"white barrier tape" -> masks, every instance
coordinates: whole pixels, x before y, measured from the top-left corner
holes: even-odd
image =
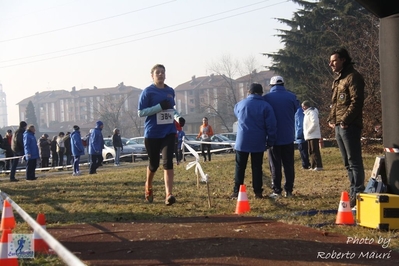
[[[42,238],[52,249],[67,265],[74,266],[86,266],[83,262],[72,253],[68,250],[44,229],[32,218],[17,204],[5,193],[0,191],[1,197],[8,201],[15,211],[17,211],[20,216],[26,221],[33,230],[39,234]]]
[[[15,157],[10,157],[0,158],[0,161],[5,161],[15,159],[19,158],[17,159],[19,159],[23,157],[24,156],[13,156]]]
[[[199,162],[200,160],[200,158],[197,152],[190,146],[183,141],[182,143],[190,152],[195,158],[195,161],[193,161],[187,164],[186,169],[187,170],[194,166],[195,166],[195,173],[198,174],[198,171],[201,176],[201,181],[207,183],[208,181],[208,175],[206,174],[204,174],[203,170]]]
[[[212,142],[194,141],[188,141],[183,138],[183,142],[185,142],[187,144],[205,144],[222,145],[224,146],[231,145],[231,143],[224,143]],[[215,149],[211,150],[211,154],[212,153],[223,151],[232,150],[233,148],[234,147],[229,147],[227,148]],[[199,153],[202,153],[202,151],[199,151]]]
[[[384,148],[385,152],[394,153],[399,153],[399,148]]]

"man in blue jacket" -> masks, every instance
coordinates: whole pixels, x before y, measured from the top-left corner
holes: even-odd
[[[272,107],[262,99],[263,90],[262,85],[257,83],[252,83],[249,88],[247,98],[239,102],[235,105],[234,112],[238,120],[237,127],[237,136],[235,144],[236,155],[235,180],[233,191],[231,198],[237,198],[240,186],[244,183],[244,178],[249,154],[251,154],[252,182],[255,198],[259,199],[263,198],[262,191],[263,193],[262,166],[264,153],[267,148],[273,146],[276,136],[276,118]]]
[[[272,107],[276,116],[277,126],[277,138],[273,146],[268,153],[269,161],[273,184],[273,192],[270,197],[275,198],[281,196],[282,190],[281,181],[282,183],[282,166],[284,169],[285,181],[284,188],[286,197],[291,197],[292,195],[295,177],[294,162],[294,148],[295,126],[295,114],[298,108],[300,107],[299,102],[295,94],[287,90],[284,86],[284,79],[280,76],[275,76],[271,78],[270,83],[271,88],[269,93],[265,94],[263,97]]]
[[[104,147],[104,141],[102,133],[103,126],[103,122],[101,121],[96,121],[96,126],[92,131],[89,138],[89,150],[88,152],[90,156],[90,167],[89,174],[94,174],[98,173],[96,171],[98,167],[102,164],[103,160],[102,151]]]
[[[26,130],[23,134],[24,154],[27,161],[26,170],[26,180],[30,181],[38,179],[35,176],[35,171],[37,163],[37,159],[39,158],[39,150],[37,144],[37,142],[34,133],[35,135],[35,128],[33,125],[29,125]]]

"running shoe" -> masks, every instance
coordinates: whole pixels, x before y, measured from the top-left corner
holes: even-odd
[[[173,195],[169,194],[165,201],[165,203],[168,207],[169,206],[175,203],[176,201],[176,199]]]

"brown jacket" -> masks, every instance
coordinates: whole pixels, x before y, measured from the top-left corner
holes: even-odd
[[[364,99],[364,89],[365,85],[363,77],[353,67],[353,65],[347,65],[333,82],[332,87],[332,97],[330,114],[327,120],[329,123],[336,124],[344,123],[346,125],[352,124],[361,128],[363,127],[362,114]]]

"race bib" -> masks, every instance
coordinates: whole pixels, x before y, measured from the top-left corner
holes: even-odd
[[[170,124],[174,123],[174,109],[167,109],[169,110],[164,110],[156,114],[157,116],[157,124],[159,125],[166,124]]]
[[[202,134],[202,139],[208,139],[208,135],[206,134]]]

